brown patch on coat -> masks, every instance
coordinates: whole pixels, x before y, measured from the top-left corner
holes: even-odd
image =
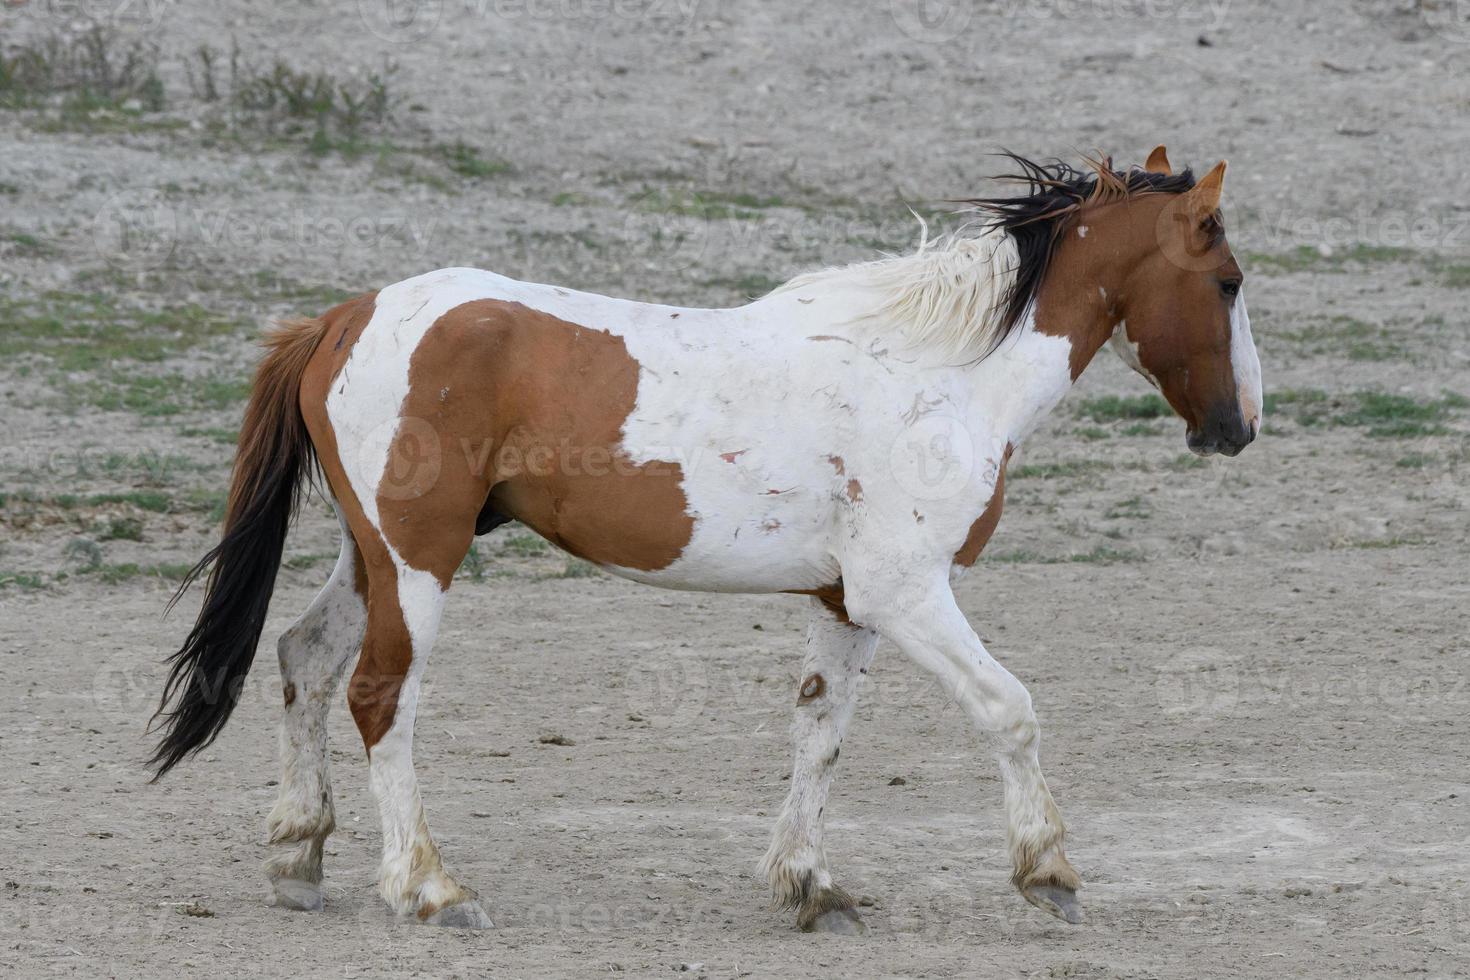
[[[749,451],[747,450],[720,453],[720,458],[726,462],[733,464],[738,457]]]
[[[845,475],[846,471],[844,458],[838,455],[829,455],[825,458],[834,468],[837,475]]]
[[[825,681],[821,674],[815,673],[804,679],[799,689],[798,705],[807,704],[821,697],[825,691]]]
[[[1003,508],[1005,471],[1014,447],[1007,442],[1002,459],[999,463],[994,491],[984,510],[971,526],[966,538],[954,557],[954,563],[966,567],[973,565],[995,531],[1001,517]]]
[[[562,549],[591,562],[651,571],[667,567],[682,554],[694,530],[678,462],[635,462],[622,447],[622,429],[636,402],[640,368],[621,338],[509,302],[477,299],[448,311],[428,330],[410,362],[409,391],[402,408],[403,418],[421,420],[438,444],[433,486],[424,494],[399,493],[378,502],[384,533],[412,566],[425,569],[403,549],[412,546],[446,556],[433,564],[442,569],[445,588],[468,544],[468,528],[487,499],[498,513],[517,519]],[[442,406],[433,395],[444,385],[480,394]],[[423,454],[422,446],[404,444],[403,455]],[[492,447],[488,456],[470,451],[471,447]]]
[[[854,478],[849,480],[846,487],[846,494],[849,500],[854,503],[859,502],[863,499],[863,489],[860,481]]]
[[[1047,276],[1037,293],[1034,319],[1036,331],[1044,335],[1066,338],[1070,343],[1069,368],[1072,381],[1076,381],[1105,342],[1118,321],[1113,312],[1114,306],[1098,288],[1104,286],[1099,261],[1107,252],[1108,224],[1089,215],[1089,236],[1083,240],[1072,235],[1064,236]]]
[[[297,692],[295,684],[291,682],[287,682],[283,687],[283,697],[285,706],[289,707],[293,705],[297,696]]]
[[[785,590],[786,594],[806,595],[815,598],[840,622],[844,624],[852,623],[845,607],[845,595],[843,583],[840,578],[836,583],[814,589]]]

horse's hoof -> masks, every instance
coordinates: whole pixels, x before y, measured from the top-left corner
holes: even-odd
[[[291,910],[313,912],[322,910],[324,902],[320,886],[304,880],[288,878],[278,878],[272,880],[276,906]]]
[[[1081,924],[1084,920],[1083,910],[1074,890],[1056,885],[1042,885],[1023,889],[1023,896],[1033,905],[1070,924]]]
[[[828,910],[819,915],[804,927],[803,932],[819,932],[847,936],[859,936],[866,933],[867,928],[856,911],[851,908]]]
[[[439,910],[424,920],[427,924],[449,928],[472,929],[488,929],[494,925],[491,920],[476,901],[465,901]]]

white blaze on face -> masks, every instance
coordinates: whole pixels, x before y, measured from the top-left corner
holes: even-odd
[[[1245,423],[1256,431],[1260,428],[1263,403],[1261,368],[1251,332],[1250,323],[1243,293],[1237,295],[1230,314],[1231,330],[1231,359],[1234,370],[1238,400]]]

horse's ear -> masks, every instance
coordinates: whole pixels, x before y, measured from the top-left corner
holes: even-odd
[[[1190,215],[1197,221],[1201,223],[1213,216],[1219,207],[1227,164],[1223,159],[1203,177],[1196,184],[1186,195]]]
[[[1162,175],[1171,175],[1173,171],[1167,156],[1165,146],[1160,144],[1151,151],[1144,165],[1144,171]]]

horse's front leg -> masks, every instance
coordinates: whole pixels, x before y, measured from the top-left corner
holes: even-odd
[[[814,599],[798,691],[793,733],[795,760],[788,794],[762,865],[778,906],[796,910],[800,929],[854,934],[864,931],[852,898],[833,883],[822,846],[824,809],[842,743],[855,706],[858,685],[872,660],[879,634],[849,624],[843,615]]]
[[[954,601],[946,569],[929,576],[916,576],[904,582],[868,582],[857,598],[849,587],[849,609],[857,620],[860,614],[853,600],[863,603],[862,621],[877,625],[905,654],[936,677],[944,690],[966,710],[975,726],[987,737],[999,762],[1003,781],[1008,843],[1013,869],[1012,881],[1030,903],[1070,923],[1082,922],[1082,910],[1076,896],[1081,881],[1063,853],[1064,825],[1041,771],[1038,755],[1040,731],[1028,692],[1022,683],[990,656]]]

